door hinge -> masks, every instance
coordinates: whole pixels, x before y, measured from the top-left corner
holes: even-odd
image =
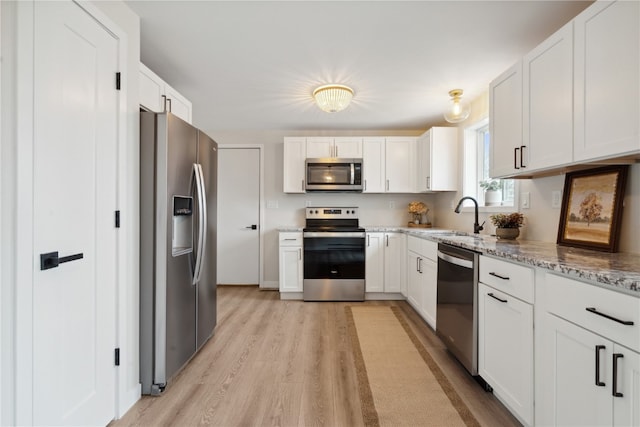
[[[120,90],[121,88],[121,74],[122,73],[118,72],[116,74],[116,90]]]
[[[116,228],[120,228],[120,212],[121,211],[117,210],[115,212],[115,226]]]
[[[117,348],[115,350],[115,366],[119,366],[120,364],[120,350],[121,349]]]

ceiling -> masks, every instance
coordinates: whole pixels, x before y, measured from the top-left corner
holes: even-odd
[[[193,124],[209,130],[421,130],[443,123],[442,114],[449,104],[448,90],[462,87],[465,100],[470,101],[487,90],[490,81],[589,5],[590,1],[240,1],[129,1],[128,6],[141,17],[141,61],[193,102]],[[328,82],[351,86],[356,91],[351,105],[341,113],[326,113],[315,107],[311,95],[314,88]]]

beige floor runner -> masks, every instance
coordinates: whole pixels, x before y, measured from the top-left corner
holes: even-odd
[[[478,422],[460,398],[440,369],[414,334],[396,307],[380,306],[354,306],[346,308],[353,346],[364,420],[367,426],[479,426]]]

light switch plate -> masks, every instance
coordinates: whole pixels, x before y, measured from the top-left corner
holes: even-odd
[[[522,192],[520,195],[521,204],[521,208],[524,209],[529,209],[530,207],[530,193],[528,192]]]
[[[267,208],[270,209],[277,209],[278,207],[278,201],[276,200],[268,200],[267,203]]]
[[[395,209],[395,201],[389,201],[389,208],[391,209]]]
[[[561,206],[561,191],[557,190],[553,191],[552,192],[552,208],[560,208]]]

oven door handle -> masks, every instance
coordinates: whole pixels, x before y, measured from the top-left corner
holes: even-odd
[[[441,251],[437,251],[438,258],[439,258],[445,261],[458,266],[470,269],[474,268],[473,267],[473,261],[456,257],[452,255],[447,254]]]
[[[365,232],[304,232],[303,235],[304,238],[365,238]]]

